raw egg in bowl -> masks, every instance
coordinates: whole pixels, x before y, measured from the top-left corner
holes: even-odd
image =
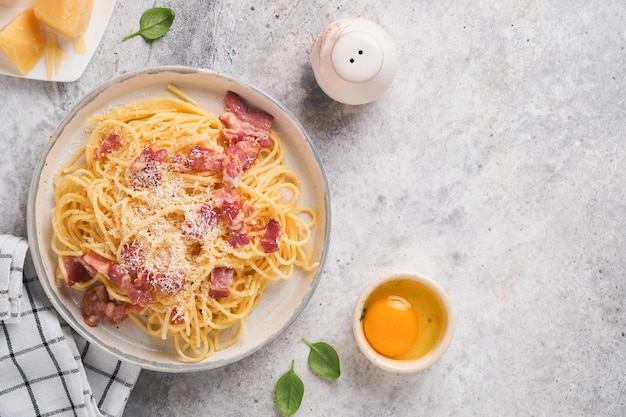
[[[354,310],[353,331],[357,344],[364,355],[373,363],[384,370],[401,373],[418,372],[426,369],[440,359],[450,345],[454,331],[454,320],[451,302],[445,290],[432,279],[413,272],[394,272],[380,276],[369,283],[360,294]]]

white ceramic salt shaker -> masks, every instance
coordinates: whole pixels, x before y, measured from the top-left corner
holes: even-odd
[[[397,58],[395,46],[387,32],[378,24],[369,20],[357,18],[348,18],[336,21],[329,25],[316,39],[311,50],[311,63],[315,78],[319,86],[328,96],[341,103],[353,105],[365,104],[374,101],[386,91],[394,79],[397,67]]]

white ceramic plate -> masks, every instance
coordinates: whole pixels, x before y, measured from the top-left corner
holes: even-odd
[[[269,96],[246,84],[224,75],[208,71],[182,67],[159,67],[128,74],[107,82],[81,100],[63,119],[51,135],[52,139],[37,167],[30,190],[28,206],[28,238],[36,270],[45,292],[61,316],[83,337],[119,358],[147,369],[170,372],[183,372],[217,368],[237,361],[253,353],[277,337],[292,323],[305,307],[318,284],[327,252],[330,221],[330,209],[328,185],[320,160],[307,134],[290,113]],[[81,308],[82,293],[64,286],[55,286],[56,257],[51,248],[52,231],[51,212],[54,204],[53,193],[53,178],[59,167],[83,144],[87,118],[117,104],[133,102],[153,97],[167,96],[166,86],[171,82],[204,107],[218,115],[224,111],[224,95],[229,89],[238,94],[252,107],[262,109],[275,117],[273,128],[280,134],[285,146],[287,163],[302,179],[302,192],[300,204],[312,206],[318,214],[319,221],[313,235],[314,260],[320,262],[319,268],[312,273],[296,272],[289,280],[271,283],[265,291],[259,304],[247,321],[247,333],[234,345],[196,364],[181,362],[171,342],[147,336],[128,319],[118,326],[102,324],[95,328],[84,325]]]
[[[0,74],[24,78],[48,81],[65,82],[75,81],[82,75],[94,54],[101,40],[115,6],[115,0],[94,0],[93,12],[89,26],[84,36],[88,51],[84,54],[74,53],[74,39],[57,34],[59,45],[65,55],[61,68],[52,79],[48,79],[46,65],[44,56],[28,74],[22,76],[4,54],[0,51]],[[0,28],[2,28],[32,4],[30,0],[5,0],[0,2]]]

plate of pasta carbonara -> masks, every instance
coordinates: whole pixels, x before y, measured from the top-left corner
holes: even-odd
[[[29,192],[28,235],[35,266],[44,290],[63,319],[82,336],[114,356],[147,369],[169,372],[183,372],[217,368],[247,357],[277,337],[297,318],[315,291],[327,253],[330,219],[328,186],[323,168],[310,138],[295,118],[276,101],[252,86],[222,74],[184,67],[158,67],[127,74],[103,84],[85,97],[60,122],[38,166]]]

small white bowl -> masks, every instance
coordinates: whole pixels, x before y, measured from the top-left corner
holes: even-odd
[[[417,273],[405,271],[398,271],[382,275],[371,281],[362,291],[355,306],[353,318],[353,331],[358,347],[368,360],[383,370],[399,373],[413,373],[422,371],[428,368],[440,359],[449,347],[453,337],[455,323],[452,305],[449,297],[443,288],[433,280]],[[369,343],[365,336],[362,323],[363,310],[372,292],[384,284],[395,280],[407,280],[416,282],[425,286],[435,295],[442,312],[442,330],[440,336],[435,344],[425,355],[413,360],[405,360],[391,359],[378,353]]]

